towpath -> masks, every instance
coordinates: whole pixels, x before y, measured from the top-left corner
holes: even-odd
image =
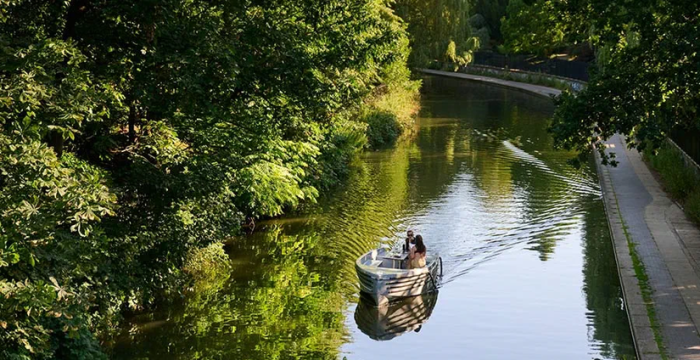
[[[614,152],[619,163],[617,167],[599,167],[608,216],[615,243],[619,268],[637,347],[642,359],[660,359],[663,351],[672,359],[700,359],[700,338],[697,333],[700,322],[700,279],[697,261],[700,257],[700,231],[686,217],[681,208],[669,198],[636,150],[628,150],[621,136],[617,135],[606,141],[606,153]],[[642,296],[636,279],[634,265],[629,255],[633,250],[646,268],[647,286],[652,290],[646,301]],[[664,349],[659,349],[654,335],[660,336]],[[651,325],[658,325],[656,334]],[[631,250],[629,242],[635,245]]]

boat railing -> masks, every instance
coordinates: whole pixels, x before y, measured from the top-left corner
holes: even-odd
[[[429,276],[431,280],[434,290],[438,290],[437,282],[435,278],[432,273],[432,271],[428,271]],[[442,258],[438,256],[437,260],[439,263],[440,271],[439,276],[442,277],[443,275],[443,265]]]

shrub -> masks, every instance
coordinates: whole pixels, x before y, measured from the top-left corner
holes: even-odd
[[[414,117],[419,108],[418,97],[421,81],[410,80],[410,73],[403,59],[392,63],[382,69],[382,77],[385,81],[385,85],[375,88],[373,93],[359,109],[359,118],[362,122],[367,124],[366,136],[369,144],[372,148],[393,144],[399,136],[411,129],[414,123]]]
[[[694,221],[698,224],[700,224],[700,188],[696,188],[689,196],[686,200],[684,206],[685,211],[688,216]]]
[[[312,185],[319,189],[328,189],[337,184],[346,177],[350,169],[347,165],[355,155],[365,147],[368,142],[366,134],[367,128],[367,124],[357,121],[343,121],[336,124],[325,133],[325,140],[322,145],[319,161],[319,166],[316,171],[312,176],[313,180]]]
[[[677,149],[668,144],[665,144],[658,149],[656,154],[645,152],[644,157],[661,176],[664,187],[671,195],[675,199],[682,203],[685,211],[689,218],[700,225],[700,177],[691,169],[687,166],[681,157]]]
[[[479,39],[480,49],[483,49],[488,48],[491,40],[490,33],[487,27],[482,27],[475,31],[474,32],[474,36]]]
[[[666,189],[675,199],[680,200],[686,199],[698,186],[699,182],[696,175],[691,169],[687,167],[682,159],[678,154],[677,150],[666,144],[660,148],[656,154],[647,157],[652,165],[660,174],[663,180]]]
[[[375,148],[388,144],[392,144],[402,132],[402,128],[397,119],[397,116],[389,112],[377,110],[369,112],[364,118],[368,125],[367,134],[368,140],[370,145]]]

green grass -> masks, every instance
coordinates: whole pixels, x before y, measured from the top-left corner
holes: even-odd
[[[651,328],[660,353],[661,358],[665,360],[669,358],[664,344],[660,326],[653,303],[652,296],[653,291],[650,286],[648,276],[645,267],[640,258],[636,250],[636,244],[633,243],[627,231],[627,226],[623,224],[623,229],[627,238],[627,241],[631,256],[635,273],[645,305]]]
[[[683,205],[684,210],[688,217],[696,223],[700,225],[700,177],[690,168],[684,162],[679,151],[670,144],[664,144],[655,155],[646,150],[644,156],[650,165],[660,174],[664,188],[673,198]]]
[[[653,289],[651,288],[645,266],[641,260],[636,250],[636,245],[632,240],[625,222],[619,210],[619,204],[616,194],[615,196],[616,206],[618,210],[618,214],[627,242],[635,273],[643,300],[645,304],[646,310],[655,341],[659,349],[659,354],[663,360],[668,360],[669,358],[663,339],[660,326],[654,306],[652,297]]]
[[[402,135],[412,134],[415,123],[415,117],[419,109],[419,92],[420,82],[411,80],[406,77],[393,80],[386,85],[377,89],[373,95],[369,97],[360,109],[358,116],[361,121],[367,124],[367,136],[370,147],[375,149],[387,145],[391,145]]]

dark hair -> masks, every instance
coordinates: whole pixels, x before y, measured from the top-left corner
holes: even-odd
[[[424,244],[423,239],[421,235],[417,235],[415,238],[415,240],[416,252],[421,253],[425,253],[426,251],[426,247]]]

